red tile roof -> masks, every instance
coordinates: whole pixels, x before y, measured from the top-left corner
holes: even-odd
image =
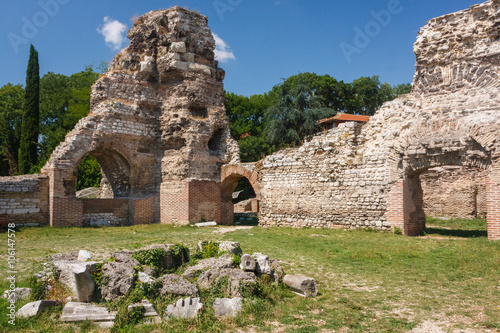
[[[355,115],[349,114],[339,113],[335,116],[330,118],[319,120],[318,123],[322,123],[331,122],[336,120],[343,121],[353,121],[364,122],[368,122],[370,118],[370,116]]]

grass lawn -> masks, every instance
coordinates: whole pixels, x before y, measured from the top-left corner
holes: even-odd
[[[500,242],[487,241],[483,221],[467,223],[467,232],[460,233],[465,226],[459,221],[427,221],[431,225],[423,237],[411,238],[386,232],[355,230],[267,228],[238,229],[227,227],[209,228],[176,227],[164,225],[156,225],[113,228],[41,228],[21,229],[16,234],[16,243],[19,286],[25,286],[30,271],[34,264],[42,262],[47,254],[86,249],[104,258],[114,249],[131,249],[159,243],[183,243],[193,249],[199,240],[230,240],[240,242],[245,253],[261,252],[279,260],[287,273],[307,275],[316,278],[320,295],[314,298],[305,299],[285,291],[263,303],[249,304],[246,313],[239,318],[217,322],[205,320],[205,316],[190,322],[174,322],[156,326],[140,325],[129,330],[136,332],[326,332],[405,332],[413,330],[425,333],[424,327],[439,326],[445,333],[470,329],[466,332],[500,332]],[[40,317],[27,320],[18,319],[17,331],[34,332],[92,332],[100,330],[88,322],[78,325],[61,324],[56,321],[61,311],[60,307]],[[0,290],[6,289],[7,239],[6,232],[0,235],[0,275]],[[0,331],[15,331],[7,322],[6,312],[7,302],[0,299]]]

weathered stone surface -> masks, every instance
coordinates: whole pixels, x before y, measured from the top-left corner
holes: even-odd
[[[225,298],[217,298],[213,304],[214,314],[219,317],[236,317],[242,310],[242,298],[238,297],[233,299]]]
[[[231,268],[234,266],[232,257],[225,255],[218,258],[209,258],[201,260],[195,265],[191,266],[186,269],[182,275],[184,278],[192,280],[200,271],[204,271],[212,268],[214,269]]]
[[[64,307],[60,320],[64,322],[76,322],[88,320],[101,324],[104,326],[112,326],[114,320],[116,316],[117,312],[113,311],[109,311],[104,307],[88,303],[72,302],[68,302]]]
[[[156,280],[149,275],[144,272],[139,272],[138,275],[138,279],[141,283],[145,283],[150,284],[155,282]]]
[[[217,269],[213,268],[203,272],[198,278],[197,282],[199,287],[202,289],[208,290],[211,286],[222,278],[227,277],[229,285],[231,297],[241,297],[240,290],[239,291],[241,283],[248,283],[255,284],[257,277],[254,272],[245,272],[240,269],[236,268],[229,268]]]
[[[190,282],[184,278],[175,274],[167,274],[158,279],[162,282],[161,294],[163,295],[186,296],[195,297],[199,296],[199,291],[196,285]]]
[[[143,307],[145,310],[144,316],[146,319],[150,319],[154,322],[157,322],[162,321],[153,305],[147,300],[143,300],[139,303],[132,304],[128,306],[128,312],[133,311],[133,309],[139,307]]]
[[[92,301],[92,298],[95,287],[95,283],[89,272],[88,268],[84,263],[73,268],[76,291],[77,302],[88,302]]]
[[[223,242],[218,242],[220,252],[226,252],[230,254],[233,254],[238,255],[242,253],[242,250],[239,242],[225,241],[221,241]]]
[[[301,275],[293,275],[287,274],[283,279],[283,283],[289,287],[293,292],[301,296],[308,297],[313,297],[317,295],[317,289],[315,281],[313,278],[308,277]]]
[[[82,261],[86,261],[91,259],[92,258],[92,254],[88,251],[84,250],[80,250],[78,253],[78,255],[77,260]]]
[[[279,263],[279,261],[275,259],[272,259],[270,262],[271,273],[271,277],[274,283],[278,283],[278,282],[282,281],[285,274],[283,269]]]
[[[243,270],[248,271],[252,271],[252,272],[256,271],[257,267],[257,263],[255,259],[250,255],[249,254],[245,254],[241,256],[240,267]]]
[[[191,319],[196,317],[203,307],[203,305],[200,301],[200,298],[193,298],[189,297],[187,298],[178,300],[175,304],[167,306],[166,313],[166,317],[173,317],[187,319]]]
[[[32,317],[42,313],[44,311],[56,305],[56,301],[48,300],[38,300],[40,301],[31,302],[25,305],[17,311],[16,316],[17,317]]]
[[[477,216],[485,216],[487,211],[486,202],[486,179],[488,176],[488,171],[479,169],[456,166],[445,166],[431,169],[422,173],[420,176],[423,194],[423,209],[426,216],[450,218],[473,218]]]
[[[23,300],[28,299],[31,293],[31,288],[16,288],[11,291],[10,289],[5,290],[3,294],[2,293],[2,298],[6,299],[10,302],[16,302],[19,300]]]
[[[77,285],[75,279],[75,275],[74,270],[76,269],[82,273],[84,269],[88,274],[91,272],[95,271],[96,266],[96,262],[90,261],[82,261],[78,260],[79,256],[79,252],[75,251],[70,253],[62,253],[53,255],[51,262],[54,266],[59,282],[67,287],[77,296],[78,290]]]
[[[105,300],[111,300],[125,295],[134,285],[135,280],[134,275],[135,272],[134,267],[139,267],[140,265],[138,261],[132,258],[127,253],[113,253],[112,255],[116,260],[113,262],[108,262],[103,265],[102,274],[107,277],[106,282],[101,288],[101,294]]]
[[[270,261],[268,256],[260,253],[255,253],[251,256],[256,259],[255,260],[257,264],[256,267],[256,271],[261,274],[269,274],[270,276],[271,272]]]
[[[205,222],[195,223],[195,226],[198,227],[213,227],[217,226],[217,222],[213,221],[211,222]]]

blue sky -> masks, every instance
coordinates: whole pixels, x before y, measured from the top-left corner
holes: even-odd
[[[431,18],[467,8],[479,2],[475,0],[236,0],[175,0],[119,0],[17,0],[0,2],[0,86],[8,82],[24,84],[30,41],[39,52],[41,76],[49,71],[68,75],[83,70],[86,64],[99,64],[101,60],[110,61],[117,52],[116,48],[120,42],[120,34],[132,26],[132,19],[151,10],[164,9],[177,5],[199,12],[207,16],[211,30],[220,37],[219,47],[228,57],[219,65],[226,70],[225,89],[245,96],[267,92],[282,79],[301,72],[314,72],[318,74],[327,74],[347,82],[362,76],[380,75],[381,81],[392,84],[409,83],[413,80],[415,58],[412,47],[420,28]],[[125,38],[120,48],[125,48],[129,40]],[[103,33],[109,35],[107,44]]]

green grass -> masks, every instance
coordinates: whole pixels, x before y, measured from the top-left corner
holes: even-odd
[[[487,222],[484,218],[466,219],[461,219],[457,218],[451,219],[443,219],[430,217],[426,217],[426,228],[425,233],[428,235],[471,238],[476,237],[487,237]]]
[[[235,319],[218,321],[208,311],[195,321],[177,321],[155,326],[140,325],[128,331],[217,332],[254,331],[261,332],[318,332],[331,330],[347,332],[406,332],[428,320],[440,323],[445,331],[455,328],[469,328],[481,331],[500,328],[500,290],[499,286],[500,258],[500,242],[490,242],[483,236],[457,239],[427,232],[427,237],[412,238],[388,233],[351,230],[268,228],[255,228],[219,233],[228,228],[200,228],[152,225],[116,228],[73,228],[61,229],[49,228],[21,229],[16,236],[20,286],[26,286],[28,272],[34,263],[42,262],[46,254],[86,249],[104,258],[113,250],[123,248],[136,248],[157,243],[183,243],[193,249],[199,240],[230,240],[240,242],[244,253],[261,252],[279,260],[287,273],[308,275],[316,278],[320,295],[310,299],[301,298],[285,291],[278,290],[265,299],[247,304],[244,314]],[[72,325],[57,323],[60,307],[45,315],[29,320],[18,320],[17,331],[34,332],[60,332],[97,331],[90,323]],[[0,290],[6,289],[5,271],[7,258],[4,254],[0,259]],[[0,331],[8,331],[5,313],[7,302],[0,300]],[[6,234],[0,234],[0,244],[6,247]],[[456,226],[439,225],[444,231]]]

